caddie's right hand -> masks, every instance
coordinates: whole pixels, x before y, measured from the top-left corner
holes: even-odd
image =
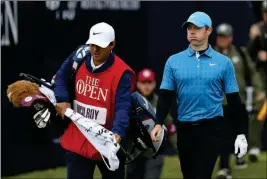
[[[67,108],[71,108],[71,104],[68,102],[60,102],[62,103],[58,103],[56,104],[56,108],[57,114],[59,114],[63,120],[64,118],[64,114]]]
[[[162,128],[160,124],[156,124],[152,131],[151,132],[151,138],[153,142],[160,140],[159,139],[159,137],[163,129]]]

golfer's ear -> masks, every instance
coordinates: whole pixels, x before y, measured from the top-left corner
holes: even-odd
[[[213,29],[214,28],[210,27],[207,29],[208,35],[210,35],[212,33]]]

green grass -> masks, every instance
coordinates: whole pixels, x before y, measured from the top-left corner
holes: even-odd
[[[245,178],[252,179],[265,179],[267,178],[266,153],[262,153],[258,162],[256,163],[248,163],[248,168],[244,169],[238,169],[240,170],[233,169],[232,173],[233,177],[233,179],[237,178],[241,179]],[[3,177],[6,179],[26,179],[31,178],[38,179],[43,178],[41,179],[47,178],[45,179],[56,178],[66,178],[66,168],[64,167],[59,167],[61,168],[52,169],[44,171],[38,171],[32,172],[10,177]],[[182,176],[179,164],[178,157],[171,157],[167,156],[166,158],[165,156],[165,162],[161,178],[177,178],[175,179],[182,178]],[[97,168],[94,174],[95,178],[101,178],[101,175]],[[231,166],[234,166],[235,161],[233,157],[231,160]],[[214,171],[213,176],[215,176],[218,169],[216,164],[216,167]]]

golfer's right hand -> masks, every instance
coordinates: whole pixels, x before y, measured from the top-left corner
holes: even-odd
[[[71,108],[71,104],[68,102],[60,102],[62,103],[57,103],[56,106],[56,110],[57,114],[59,114],[63,120],[64,118],[64,114],[67,108]]]
[[[151,138],[153,142],[158,141],[159,140],[159,136],[161,133],[163,129],[162,128],[160,124],[157,124],[157,126],[156,124],[154,128],[151,132]]]

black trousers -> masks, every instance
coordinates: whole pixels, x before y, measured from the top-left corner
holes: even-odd
[[[223,117],[216,117],[213,119],[204,119],[194,123],[188,122],[177,122],[176,126],[177,128],[177,133],[178,137],[177,142],[178,150],[180,161],[181,168],[183,175],[184,179],[211,179],[212,173],[217,159],[224,141],[223,135],[224,123]]]
[[[119,150],[117,155],[120,160],[120,164],[118,169],[114,171],[110,171],[106,166],[103,161],[97,161],[91,160],[75,153],[68,151],[66,153],[67,174],[67,179],[93,179],[94,171],[97,165],[102,175],[102,178],[105,179],[115,178],[118,179],[124,179],[125,175],[125,158],[121,151],[120,152]]]

